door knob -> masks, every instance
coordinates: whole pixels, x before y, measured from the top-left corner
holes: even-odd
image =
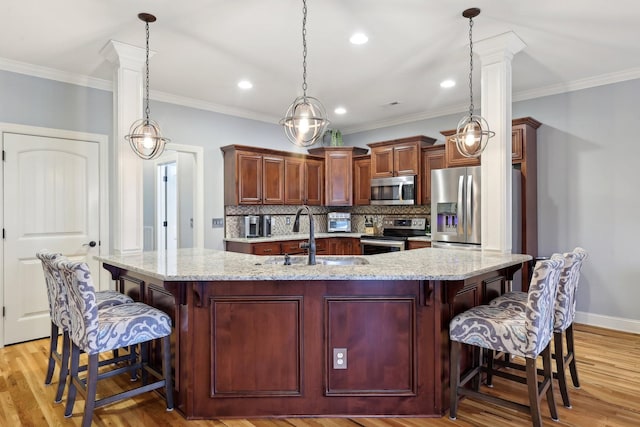
[[[94,247],[98,244],[94,241],[90,241],[89,243],[86,243],[81,246],[84,246]]]

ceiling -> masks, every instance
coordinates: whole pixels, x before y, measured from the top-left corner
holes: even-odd
[[[503,0],[308,0],[307,43],[307,93],[324,103],[333,127],[347,133],[451,113],[464,112],[468,107],[468,78],[469,70],[468,21],[460,13],[470,7],[481,7],[481,15],[474,19],[473,36],[474,42],[512,31],[528,46],[513,58],[513,99],[519,100],[640,77],[640,1],[564,0],[513,1]],[[302,95],[302,0],[18,0],[2,2],[0,17],[0,69],[45,75],[68,81],[85,81],[90,85],[109,87],[114,68],[99,52],[111,39],[144,48],[144,24],[136,17],[139,12],[150,12],[158,18],[150,27],[150,48],[155,53],[150,61],[151,98],[276,123],[296,96]],[[475,105],[480,105],[480,63],[476,61],[474,76]],[[349,43],[348,38],[356,31],[366,32],[370,42],[357,46]],[[453,89],[442,89],[438,84],[448,77],[458,82]],[[243,78],[253,82],[252,90],[240,90],[236,84]],[[339,116],[332,111],[342,105],[348,112]]]

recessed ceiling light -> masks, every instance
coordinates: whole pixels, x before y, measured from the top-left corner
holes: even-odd
[[[448,79],[441,82],[440,85],[443,88],[450,88],[455,86],[456,85],[455,81],[451,79]]]
[[[250,89],[254,86],[253,85],[250,81],[246,80],[242,80],[238,82],[238,87],[242,89]]]
[[[359,45],[364,44],[368,42],[368,37],[363,33],[354,33],[349,39],[352,44]]]
[[[343,107],[337,107],[336,109],[335,107],[334,113],[340,115],[344,114],[348,111]]]

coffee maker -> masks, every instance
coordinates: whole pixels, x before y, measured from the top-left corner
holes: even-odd
[[[261,226],[260,217],[256,215],[246,215],[243,222],[244,230],[243,228],[244,238],[251,238],[260,237],[260,228]]]

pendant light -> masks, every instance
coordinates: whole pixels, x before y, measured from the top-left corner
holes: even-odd
[[[303,95],[295,99],[286,112],[285,117],[280,120],[280,124],[284,126],[285,133],[290,141],[295,145],[302,147],[307,147],[319,142],[324,134],[329,123],[327,118],[325,109],[318,99],[306,95],[307,86],[306,79],[306,59],[307,55],[306,32],[307,9],[306,0],[303,0],[303,22],[302,29],[303,51]]]
[[[452,137],[455,139],[457,148],[461,155],[472,158],[479,157],[485,149],[488,139],[494,136],[495,132],[489,130],[488,122],[482,116],[474,115],[473,92],[472,78],[473,76],[473,44],[472,37],[473,19],[480,14],[480,9],[476,8],[471,8],[463,11],[462,16],[469,19],[469,35],[470,57],[469,87],[470,93],[470,103],[468,115],[462,118],[458,124],[456,134]]]
[[[136,155],[145,160],[154,159],[158,157],[164,152],[165,144],[171,140],[163,137],[158,123],[149,118],[150,111],[149,102],[149,23],[157,21],[154,15],[146,13],[140,13],[137,17],[145,23],[146,33],[146,85],[145,108],[145,117],[136,121],[132,124],[128,135],[125,136]]]

